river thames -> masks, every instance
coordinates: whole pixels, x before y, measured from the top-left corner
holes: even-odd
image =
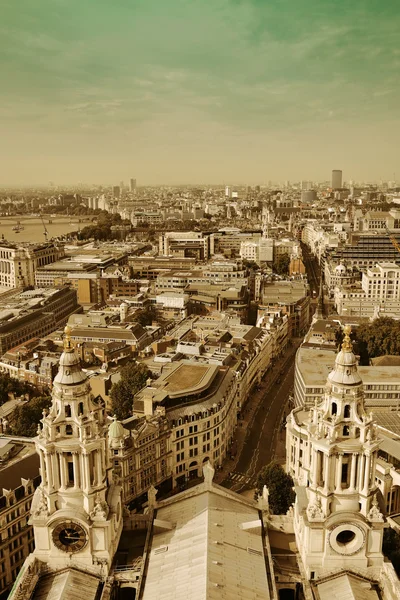
[[[14,216],[12,217],[0,217],[0,237],[2,241],[6,240],[12,242],[45,242],[44,227],[40,218],[31,216]],[[48,234],[48,240],[75,232],[91,223],[91,217],[79,217],[59,216],[52,217],[49,215],[43,218]],[[19,232],[12,230],[19,223],[22,228]],[[83,221],[79,224],[79,218]]]

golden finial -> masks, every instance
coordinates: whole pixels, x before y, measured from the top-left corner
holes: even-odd
[[[63,342],[64,346],[64,351],[69,351],[73,350],[72,342],[71,341],[71,337],[72,329],[67,324],[64,330],[64,338]]]
[[[344,338],[342,344],[342,350],[346,352],[352,352],[353,348],[352,342],[350,338],[351,331],[351,327],[350,325],[346,325],[343,329],[344,334]]]

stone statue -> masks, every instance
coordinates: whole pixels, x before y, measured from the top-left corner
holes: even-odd
[[[97,493],[95,499],[94,509],[93,510],[90,514],[90,518],[93,520],[102,520],[107,518],[108,512],[108,507],[106,502],[101,500],[101,497],[99,493]]]
[[[311,520],[323,520],[324,516],[323,509],[322,510],[321,500],[319,496],[316,496],[315,500],[313,504],[309,504],[307,508],[307,515],[310,521]]]
[[[34,513],[35,516],[40,516],[47,517],[49,514],[47,502],[47,499],[42,489],[39,488],[39,501],[35,510]]]
[[[373,498],[371,507],[368,513],[367,518],[368,520],[376,522],[383,522],[384,520],[383,514],[380,511],[378,501],[375,493]]]
[[[148,501],[148,505],[150,508],[154,508],[156,504],[156,496],[158,492],[158,490],[152,485],[151,485],[147,492]]]
[[[203,467],[203,471],[204,481],[206,487],[211,488],[213,479],[214,477],[215,471],[210,462],[211,461],[207,461]]]

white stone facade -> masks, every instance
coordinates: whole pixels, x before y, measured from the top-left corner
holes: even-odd
[[[297,544],[308,579],[313,579],[350,566],[372,576],[379,574],[383,564],[382,546],[384,518],[379,508],[376,496],[375,474],[379,443],[373,418],[364,411],[363,383],[357,369],[357,361],[353,352],[348,329],[341,350],[336,358],[335,365],[328,377],[324,394],[309,413],[296,408],[289,417],[287,427],[287,468],[297,484],[294,517],[294,525]]]

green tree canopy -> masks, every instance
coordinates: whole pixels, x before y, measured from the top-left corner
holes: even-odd
[[[383,548],[382,546],[383,554],[390,559],[395,569],[398,576],[400,576],[400,536],[395,530],[391,528],[384,529],[383,542]]]
[[[165,320],[162,316],[160,311],[155,305],[151,304],[142,309],[137,311],[133,317],[134,320],[139,323],[143,326],[151,326],[154,321],[161,325],[165,324]]]
[[[9,393],[13,393],[15,395],[21,395],[27,393],[31,391],[31,387],[27,384],[18,380],[19,379],[12,378],[7,374],[0,374],[0,405],[4,404],[9,398]]]
[[[37,427],[40,421],[43,417],[43,410],[48,409],[51,405],[51,396],[39,396],[32,399],[25,404],[18,406],[9,419],[9,428],[12,435],[34,437],[37,432]]]
[[[276,274],[281,275],[288,275],[289,273],[290,257],[287,253],[281,255],[276,258],[273,264],[273,269]]]
[[[386,355],[400,355],[400,321],[387,317],[382,317],[370,322],[361,323],[357,328],[352,331],[351,336],[355,346],[355,352],[360,355],[360,363],[363,365],[368,365],[371,358]],[[343,339],[343,334],[342,330],[338,330],[336,338],[339,347]]]
[[[256,484],[255,499],[262,494],[263,486],[267,486],[269,493],[269,503],[270,509],[273,514],[285,514],[293,503],[295,499],[295,494],[293,488],[294,483],[292,477],[286,473],[282,466],[274,460],[260,470],[258,475]]]
[[[147,380],[150,375],[150,370],[142,363],[132,362],[121,369],[121,380],[112,386],[110,393],[112,404],[112,410],[119,420],[127,419],[132,413],[133,396],[145,386]]]

